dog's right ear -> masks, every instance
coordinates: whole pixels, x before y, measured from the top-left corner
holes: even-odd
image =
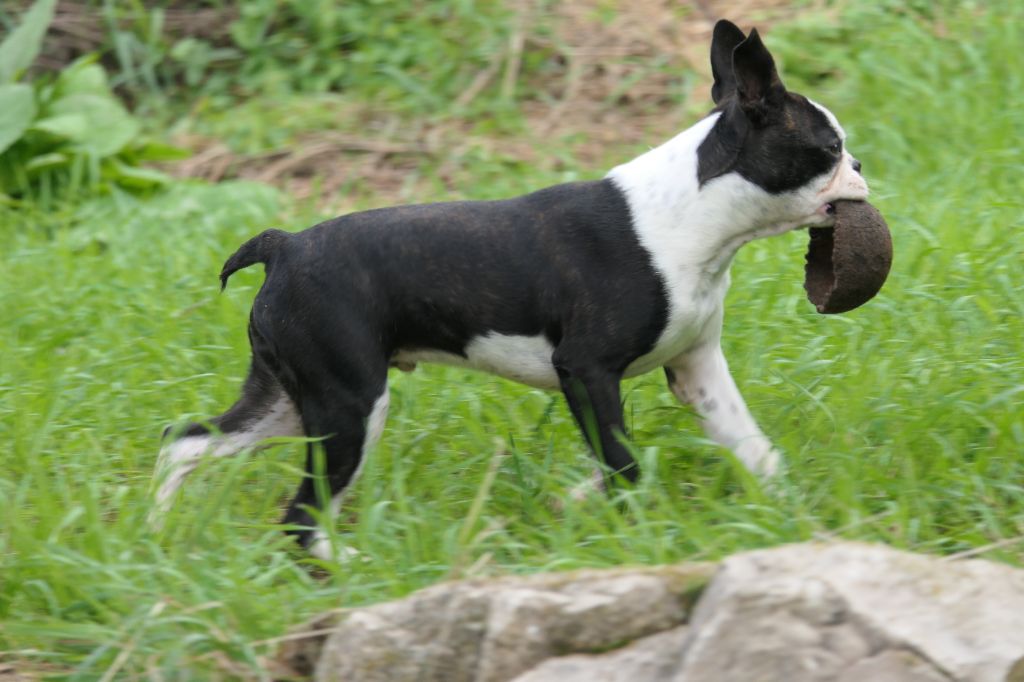
[[[711,64],[714,81],[711,91],[713,102],[717,105],[725,97],[736,90],[736,81],[733,70],[733,50],[747,38],[744,34],[734,23],[724,19],[718,21],[714,28],[711,49]]]
[[[761,39],[756,29],[752,29],[746,39],[733,50],[732,62],[736,91],[740,105],[750,121],[756,126],[763,125],[767,119],[770,111],[779,107],[786,92],[777,72],[774,60]]]

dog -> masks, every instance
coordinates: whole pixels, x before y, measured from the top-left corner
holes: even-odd
[[[614,474],[633,482],[640,472],[626,445],[620,381],[662,367],[672,393],[696,409],[710,438],[731,450],[750,471],[765,477],[775,474],[781,456],[751,416],[731,376],[720,346],[724,303],[734,254],[749,241],[805,227],[833,225],[832,201],[865,199],[869,192],[858,161],[845,149],[845,132],[827,108],[786,89],[756,28],[748,34],[724,19],[714,27],[710,56],[713,76],[711,113],[671,140],[612,170],[600,180],[562,184],[508,200],[439,203],[367,210],[330,220],[296,234],[270,229],[247,241],[227,260],[220,275],[222,290],[233,273],[257,263],[265,264],[265,280],[254,301],[248,325],[253,360],[239,400],[227,412],[204,423],[191,423],[166,438],[158,460],[156,511],[166,510],[183,480],[203,456],[228,456],[281,436],[308,436],[306,473],[282,521],[312,555],[329,559],[331,544],[309,510],[329,508],[328,520],[339,512],[342,496],[383,431],[388,405],[388,368],[413,369],[418,362],[437,362],[483,370],[536,387],[560,390],[590,447]],[[314,487],[314,450],[320,446],[330,500],[319,500]]]

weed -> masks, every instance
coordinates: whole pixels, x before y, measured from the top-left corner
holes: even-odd
[[[67,67],[54,79],[43,77],[32,84],[17,82],[39,52],[45,30],[53,15],[53,0],[37,0],[25,14],[22,23],[0,45],[0,101],[4,105],[0,119],[0,200],[32,203],[43,208],[52,208],[63,196],[109,189],[113,184],[122,188],[147,189],[162,185],[167,179],[162,173],[139,166],[139,162],[179,157],[178,151],[166,145],[148,143],[140,137],[140,125],[112,94],[103,69],[86,57]]]

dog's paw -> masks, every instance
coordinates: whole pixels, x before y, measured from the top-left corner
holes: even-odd
[[[763,479],[771,479],[779,475],[782,464],[782,455],[765,436],[760,436],[746,439],[739,444],[735,451],[736,456],[740,459],[749,471]]]
[[[563,498],[552,498],[551,505],[553,511],[560,513],[564,511],[568,502],[576,503],[580,503],[596,493],[606,494],[607,489],[605,477],[601,469],[595,467],[589,479],[580,482],[575,485],[566,492]]]
[[[330,562],[344,565],[351,563],[357,560],[361,557],[361,553],[353,547],[339,544],[333,545],[329,537],[319,532],[317,536],[308,548],[309,553],[315,558],[326,562]]]
[[[590,478],[577,484],[571,488],[568,494],[569,499],[575,502],[581,502],[595,493],[605,494],[607,491],[605,477],[603,471],[599,468],[595,467],[592,472]]]

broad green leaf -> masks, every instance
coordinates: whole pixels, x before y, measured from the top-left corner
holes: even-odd
[[[51,132],[58,130],[80,150],[100,158],[115,154],[126,146],[139,132],[139,124],[118,101],[109,96],[81,93],[63,97],[52,103],[50,108],[51,116],[36,125],[42,129],[50,128]]]
[[[136,144],[132,150],[131,159],[137,161],[171,161],[189,158],[192,154],[189,150],[162,142],[150,140],[141,145]]]
[[[12,81],[34,61],[41,47],[43,38],[52,19],[57,0],[37,0],[23,16],[21,24],[0,44],[0,83],[7,83]]]
[[[105,71],[101,66],[95,63],[95,57],[88,56],[77,60],[62,71],[56,82],[56,94],[57,98],[78,94],[91,94],[103,96],[112,96]]]
[[[32,130],[45,132],[58,137],[73,141],[86,140],[89,134],[89,120],[84,114],[76,113],[69,113],[45,118],[37,121],[31,126]]]
[[[62,153],[54,152],[40,155],[35,157],[25,165],[25,169],[29,171],[45,169],[68,164],[69,160],[68,156]]]
[[[0,154],[18,140],[29,127],[36,114],[36,106],[32,87],[26,84],[8,84],[0,86]]]
[[[121,186],[130,188],[143,189],[164,185],[170,180],[169,176],[157,170],[148,168],[130,166],[115,159],[111,159],[109,166],[114,180]]]

